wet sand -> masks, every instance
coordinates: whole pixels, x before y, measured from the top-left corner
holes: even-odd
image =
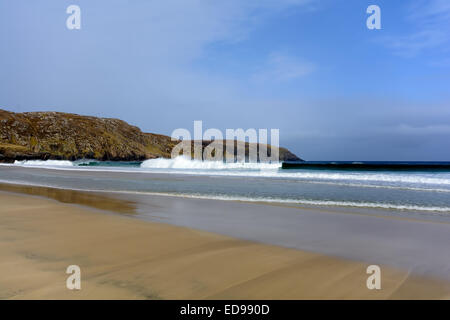
[[[450,299],[450,283],[437,278],[418,276],[403,270],[381,265],[382,275],[382,290],[368,290],[366,286],[368,263],[338,258],[316,253],[247,241],[195,229],[137,219],[133,202],[129,201],[118,204],[118,199],[81,192],[60,190],[48,199],[49,191],[9,190],[28,194],[0,191],[0,299],[226,299],[431,299]],[[80,265],[83,288],[77,292],[66,289],[66,268],[70,265]],[[163,201],[155,204],[155,208],[164,205]],[[119,208],[116,213],[109,213],[115,208]]]

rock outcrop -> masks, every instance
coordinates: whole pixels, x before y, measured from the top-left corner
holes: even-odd
[[[170,158],[172,149],[180,141],[173,141],[168,136],[150,133],[144,133],[138,128],[118,119],[101,118],[56,112],[36,112],[16,113],[0,110],[0,161],[11,162],[15,160],[48,159],[66,160],[89,159],[120,161],[135,161],[162,157]],[[286,149],[279,148],[280,160],[301,160]]]

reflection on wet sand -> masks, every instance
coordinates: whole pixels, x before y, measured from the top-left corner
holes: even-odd
[[[79,206],[68,205],[34,196],[0,192],[0,299],[434,299],[449,299],[450,283],[439,278],[418,277],[407,270],[394,269],[380,264],[382,271],[382,290],[368,290],[367,285],[367,262],[342,259],[316,253],[239,240],[221,235],[159,223],[151,223],[117,214],[104,214]],[[68,290],[66,269],[71,265],[78,265],[81,270],[82,290]]]
[[[77,191],[68,189],[59,189],[53,188],[21,185],[5,184],[0,183],[0,190],[2,191],[26,194],[36,196],[41,196],[56,200],[63,203],[68,203],[82,205],[101,210],[111,211],[124,214],[134,214],[136,211],[136,205],[134,202],[125,200],[117,199],[103,195],[97,194],[97,193]]]

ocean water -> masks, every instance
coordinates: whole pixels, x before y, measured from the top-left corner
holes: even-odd
[[[140,162],[103,162],[94,160],[64,161],[17,161],[13,164],[0,164],[0,182],[36,185],[79,190],[108,191],[142,194],[158,194],[210,199],[289,203],[302,205],[371,208],[433,212],[445,214],[450,213],[450,170],[441,168],[437,169],[417,170],[412,162],[403,164],[402,170],[373,169],[364,171],[354,168],[341,169],[331,166],[325,166],[313,169],[309,168],[282,169],[281,163],[227,163],[207,161],[196,161],[181,157],[174,159],[157,159]],[[415,169],[408,170],[409,165]]]

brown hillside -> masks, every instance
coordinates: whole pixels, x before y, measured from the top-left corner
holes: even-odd
[[[36,112],[16,113],[0,110],[0,161],[10,162],[15,160],[36,159],[64,159],[71,160],[82,159],[115,160],[126,161],[150,159],[160,157],[169,158],[173,147],[178,143],[167,136],[150,133],[144,133],[138,128],[118,119],[101,118],[56,112]],[[280,160],[294,160],[299,159],[286,149],[280,148]]]

